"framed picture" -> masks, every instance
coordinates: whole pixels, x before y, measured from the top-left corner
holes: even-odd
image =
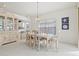
[[[62,19],[62,23],[69,23],[69,17],[65,17],[63,18]]]
[[[69,28],[69,24],[62,24],[62,29],[64,30],[68,30]]]
[[[62,30],[68,30],[69,28],[69,17],[66,17],[62,18]]]

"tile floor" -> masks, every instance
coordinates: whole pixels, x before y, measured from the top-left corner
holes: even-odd
[[[40,50],[39,51],[35,49],[31,48],[28,47],[25,42],[22,42],[18,43],[14,43],[2,46],[0,46],[0,56],[79,56],[79,48],[76,47],[76,46],[68,44],[60,43],[59,44],[59,48],[58,49],[54,49],[53,47],[48,49],[48,50],[44,48],[43,48]]]

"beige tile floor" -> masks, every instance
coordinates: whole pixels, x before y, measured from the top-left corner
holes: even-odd
[[[44,48],[43,48],[40,50],[39,51],[35,49],[31,48],[28,47],[25,42],[21,42],[19,43],[14,43],[2,46],[0,46],[0,56],[78,56],[79,54],[79,48],[76,47],[76,46],[68,44],[64,43],[66,44],[62,43],[59,43],[59,48],[58,49],[54,49],[53,47],[48,49],[48,50]]]

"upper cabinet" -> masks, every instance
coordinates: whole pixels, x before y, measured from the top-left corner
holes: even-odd
[[[11,14],[11,16],[9,13],[9,15],[5,13],[0,13],[0,31],[17,31],[18,29],[18,18]]]
[[[26,31],[27,29],[26,28],[26,24],[27,26],[29,22],[30,22],[28,18],[27,17],[18,15],[13,13],[5,12],[0,12],[0,31],[17,31],[22,30]],[[20,21],[21,21],[21,22],[20,23]]]

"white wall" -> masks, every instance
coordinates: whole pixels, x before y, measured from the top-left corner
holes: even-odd
[[[58,40],[61,41],[72,44],[77,44],[78,36],[78,25],[77,12],[77,7],[72,7],[68,8],[56,11],[48,13],[44,15],[40,16],[40,19],[47,19],[52,18],[56,19],[57,25],[57,32]],[[62,30],[62,26],[61,28],[62,25],[61,22],[61,18],[66,16],[69,17],[69,30]]]

